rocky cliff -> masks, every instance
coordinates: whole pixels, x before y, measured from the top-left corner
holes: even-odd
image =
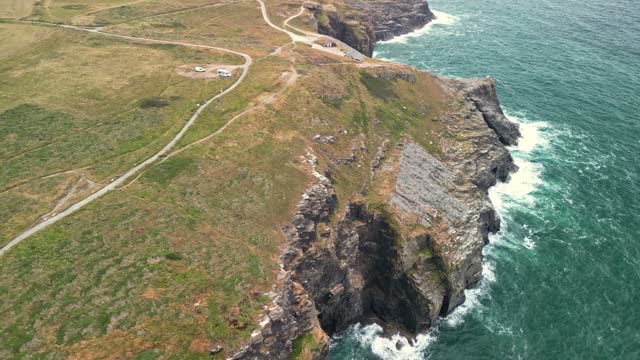
[[[281,275],[272,295],[273,304],[249,344],[235,358],[284,359],[290,353],[293,341],[312,335],[314,343],[310,357],[319,359],[328,356],[327,337],[356,323],[378,323],[391,332],[401,332],[410,337],[429,328],[438,317],[447,315],[464,301],[464,290],[476,285],[482,276],[482,248],[488,241],[488,235],[499,230],[500,221],[489,200],[487,189],[517,169],[505,145],[514,144],[519,136],[518,126],[507,119],[500,109],[493,80],[487,78],[463,80],[439,79],[439,87],[457,101],[452,111],[435,120],[459,140],[443,144],[446,151],[436,157],[407,135],[397,143],[382,142],[371,162],[371,183],[384,183],[383,190],[366,188],[349,199],[339,199],[334,188],[330,167],[322,175],[315,154],[308,152],[306,159],[316,180],[303,194],[292,222],[282,229],[289,242],[281,257]],[[390,82],[389,72],[379,71],[378,76]],[[345,201],[346,205],[339,209],[339,201]]]
[[[430,10],[427,2],[423,0],[386,0],[366,1],[359,0],[349,2],[354,8],[370,17],[375,30],[375,41],[381,41],[388,40],[396,36],[406,34],[416,30],[422,27],[435,18],[433,14]]]
[[[435,18],[425,0],[371,0],[367,1],[357,0],[349,0],[337,5],[328,3],[306,5],[316,18],[319,33],[331,36],[341,40],[367,56],[372,56],[374,45],[377,41],[388,40],[396,36],[412,32],[422,27]]]

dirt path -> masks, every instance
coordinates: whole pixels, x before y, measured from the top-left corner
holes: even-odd
[[[88,32],[101,35],[121,38],[130,40],[166,44],[171,44],[190,47],[216,50],[242,56],[246,62],[240,66],[242,73],[232,85],[220,93],[214,96],[199,106],[198,108],[183,127],[169,143],[156,153],[114,180],[99,190],[80,201],[72,205],[63,211],[45,220],[26,229],[15,237],[0,250],[0,256],[25,239],[45,228],[61,220],[112,190],[116,189],[120,185],[144,168],[153,163],[161,157],[169,152],[184,135],[197,119],[204,109],[217,99],[229,93],[242,83],[246,78],[249,68],[252,64],[253,60],[249,55],[233,50],[205,45],[192,44],[175,41],[169,41],[115,34],[104,32],[99,29],[88,29],[76,26],[70,25],[53,24],[41,22],[20,22],[50,26],[54,26]],[[221,130],[228,126],[227,123]]]
[[[271,27],[277,30],[285,33],[289,35],[293,41],[298,42],[305,43],[311,45],[320,38],[319,34],[308,35],[310,34],[303,35],[299,35],[287,30],[282,28],[271,22],[268,16],[265,4],[262,0],[257,0],[260,6],[262,16],[265,22]]]
[[[163,162],[169,158],[176,155],[185,150],[196,144],[209,140],[223,131],[234,122],[239,118],[263,105],[269,104],[273,102],[277,96],[287,90],[290,86],[294,84],[298,77],[298,73],[296,72],[294,67],[292,67],[290,73],[291,74],[283,87],[275,93],[268,96],[263,99],[257,104],[243,111],[235,116],[226,123],[221,128],[210,134],[205,137],[195,141],[181,148],[175,150],[165,157],[159,162]]]
[[[45,228],[63,219],[100,197],[117,188],[142,170],[156,161],[167,153],[171,156],[197,143],[205,141],[221,133],[237,119],[255,108],[255,106],[246,110],[232,118],[219,129],[210,135],[172,153],[168,153],[184,135],[197,119],[203,110],[214,101],[232,91],[244,81],[253,62],[250,56],[241,52],[219,47],[204,45],[124,35],[106,32],[99,28],[85,28],[79,26],[32,21],[14,21],[14,22],[47,26],[53,26],[87,32],[95,34],[137,41],[165,44],[170,44],[189,47],[215,50],[230,53],[243,57],[245,61],[243,65],[239,66],[242,70],[241,74],[233,84],[222,92],[214,96],[202,104],[198,108],[174,138],[159,151],[112,181],[107,185],[80,201],[72,205],[61,212],[24,230],[3,247],[0,251],[0,256],[25,239]],[[316,49],[336,55],[335,53],[314,43],[323,36],[295,29],[306,35],[299,35],[278,26],[271,22],[268,16],[265,4],[262,0],[257,0],[260,6],[263,19],[269,26],[290,36],[293,42],[300,42],[311,45]],[[283,89],[263,100],[260,104],[265,104],[271,101],[296,81],[297,75],[294,71]],[[285,20],[285,27],[289,21],[302,13],[305,9],[301,8],[301,12]]]
[[[304,12],[305,11],[304,6],[301,6],[300,11],[294,15],[291,16],[285,20],[283,24],[284,24],[285,28],[288,27],[293,29],[297,31],[308,35],[313,33],[311,33],[309,32],[295,27],[291,25],[289,25],[289,22],[295,18],[301,16]]]

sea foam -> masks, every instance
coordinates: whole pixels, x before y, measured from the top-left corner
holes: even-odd
[[[399,334],[394,335],[390,337],[384,336],[382,327],[376,324],[364,326],[357,324],[350,329],[348,336],[352,336],[357,343],[364,348],[369,348],[373,354],[384,360],[421,360],[425,351],[436,339],[433,331],[418,335],[412,344],[403,336]]]
[[[547,140],[543,135],[543,130],[547,127],[546,123],[539,121],[533,122],[522,118],[507,114],[508,118],[519,125],[522,137],[518,140],[518,146],[508,147],[519,170],[511,175],[508,181],[499,183],[489,189],[489,197],[497,213],[503,220],[511,209],[515,207],[532,205],[535,200],[532,193],[542,184],[541,175],[541,165],[530,161],[533,152],[547,145]],[[483,250],[483,277],[478,286],[472,289],[465,290],[466,301],[457,308],[443,322],[450,326],[457,326],[461,324],[469,313],[481,305],[481,301],[489,295],[491,285],[497,281],[495,266],[496,260],[492,253],[496,247],[502,246],[511,247],[505,240],[505,235],[508,231],[509,222],[502,221],[500,233],[490,235],[490,242]],[[522,241],[522,246],[529,249],[535,248],[535,242],[526,236]]]
[[[548,141],[542,134],[542,130],[548,126],[543,122],[531,122],[514,116],[506,115],[510,120],[519,124],[522,136],[519,140],[518,145],[509,148],[514,158],[514,163],[519,167],[518,171],[512,174],[507,182],[502,182],[489,189],[489,197],[499,215],[503,216],[503,214],[510,207],[519,204],[531,204],[534,200],[532,193],[542,182],[540,176],[542,169],[540,164],[531,162],[531,156],[534,151],[547,145]]]
[[[452,25],[457,21],[458,17],[439,11],[435,10],[431,10],[435,17],[435,19],[428,23],[423,27],[410,33],[398,36],[386,41],[380,41],[379,44],[392,43],[406,43],[408,39],[421,36],[429,32],[434,26],[439,25]]]

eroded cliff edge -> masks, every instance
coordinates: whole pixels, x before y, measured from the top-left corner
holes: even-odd
[[[396,36],[412,32],[422,27],[435,18],[426,1],[422,0],[370,0],[366,1],[358,0],[349,0],[338,3],[323,0],[319,3],[310,3],[306,5],[316,19],[318,33],[331,36],[346,43],[367,56],[372,56],[375,42],[388,40]]]
[[[488,78],[459,80],[437,78],[438,85],[455,101],[451,111],[435,119],[451,137],[459,140],[442,143],[444,151],[433,154],[406,133],[397,141],[382,140],[369,165],[371,178],[358,193],[346,199],[339,198],[334,188],[333,167],[338,163],[321,165],[311,150],[304,156],[315,179],[303,194],[292,222],[282,228],[289,242],[280,259],[281,273],[271,295],[273,303],[260,323],[260,329],[253,332],[250,343],[233,358],[287,359],[295,341],[310,336],[314,345],[308,348],[310,358],[325,359],[328,352],[327,337],[353,324],[376,322],[392,332],[400,331],[410,336],[428,329],[439,316],[446,316],[464,301],[464,290],[476,285],[482,277],[482,248],[488,241],[488,235],[499,230],[500,221],[489,200],[487,190],[517,169],[506,146],[516,144],[519,136],[518,126],[507,119],[500,108],[493,80]],[[375,75],[386,81],[415,81],[415,70],[399,72],[378,69]],[[356,145],[350,157],[357,158],[359,149]]]

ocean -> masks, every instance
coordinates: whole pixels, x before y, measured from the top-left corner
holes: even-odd
[[[490,196],[503,221],[503,228],[484,250],[484,278],[476,289],[468,290],[466,302],[427,333],[419,335],[416,344],[395,348],[401,337],[383,338],[379,326],[356,326],[332,338],[330,359],[640,359],[640,0],[537,0],[434,0],[429,2],[439,19],[421,30],[377,45],[375,57],[408,64],[449,77],[483,77],[489,75],[496,79],[500,100],[509,117],[520,123],[524,138],[511,150],[520,169],[510,180],[491,189]]]

